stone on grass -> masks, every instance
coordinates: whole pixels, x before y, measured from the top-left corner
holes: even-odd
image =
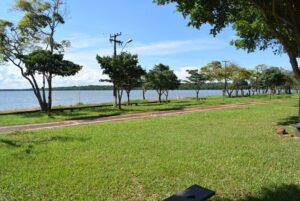
[[[289,133],[283,128],[276,128],[275,130],[277,134],[281,135],[285,135]]]

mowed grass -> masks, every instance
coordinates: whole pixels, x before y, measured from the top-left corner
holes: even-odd
[[[254,106],[236,109],[229,109],[214,111],[128,121],[31,132],[19,132],[0,136],[0,200],[111,200],[115,201],[124,200],[161,200],[194,184],[198,184],[217,191],[217,195],[212,200],[269,201],[300,201],[300,140],[289,137],[282,137],[275,134],[274,129],[279,126],[287,129],[290,133],[294,133],[294,129],[289,124],[294,121],[297,111],[297,101],[293,100],[288,102]]]
[[[198,106],[217,105],[224,104],[237,103],[257,101],[265,100],[270,100],[268,95],[261,95],[257,96],[246,97],[232,98],[225,98],[218,96],[207,97],[207,101],[201,101],[197,102],[195,99],[189,98],[178,100],[173,100],[169,103],[164,103],[160,104],[158,103],[150,104],[146,102],[140,101],[132,101],[140,104],[137,106],[125,106],[120,110],[116,108],[110,107],[96,108],[77,110],[73,111],[57,112],[53,112],[50,114],[40,112],[36,113],[14,114],[4,115],[0,115],[0,126],[14,125],[35,123],[54,122],[66,120],[78,119],[83,118],[93,118],[109,116],[117,115],[135,112],[157,111],[175,109],[187,107]],[[273,97],[274,100],[279,99],[284,99],[297,98],[297,95],[277,95]]]

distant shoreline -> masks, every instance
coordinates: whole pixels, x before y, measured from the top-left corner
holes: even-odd
[[[109,85],[89,85],[87,86],[75,86],[59,87],[55,87],[54,86],[53,91],[76,91],[80,90],[80,91],[107,90],[113,90],[113,86]],[[207,83],[203,85],[202,90],[219,90],[223,89],[223,84],[221,83]],[[194,90],[192,86],[188,84],[184,83],[182,83],[178,90]],[[32,91],[32,89],[28,88],[26,89],[0,89],[0,93],[2,91]],[[134,90],[143,90],[140,88],[138,88]],[[149,90],[154,90],[152,89],[146,89]]]

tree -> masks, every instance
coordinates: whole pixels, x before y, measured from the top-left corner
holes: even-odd
[[[187,70],[187,71],[189,74],[190,75],[186,78],[188,79],[187,83],[189,84],[195,89],[196,93],[196,100],[199,101],[199,93],[201,89],[201,87],[205,82],[207,79],[207,77],[203,74],[199,73],[199,70]]]
[[[290,71],[283,69],[281,69],[282,74],[283,72],[284,78],[284,83],[282,87],[285,93],[288,94],[292,94],[292,88],[296,88],[297,86],[297,82],[293,73]]]
[[[53,77],[58,76],[62,76],[62,77],[75,75],[77,73],[81,70],[82,66],[72,63],[74,62],[68,61],[63,59],[63,54],[54,54],[49,51],[42,50],[38,50],[26,55],[19,55],[20,59],[24,62],[25,68],[24,75],[31,77],[35,77],[36,74],[40,74],[43,75],[43,87],[41,88],[42,94],[42,99],[41,99],[43,107],[49,111],[51,110],[51,106],[52,98],[50,91],[52,91],[52,81]],[[49,87],[48,91],[49,91],[48,101],[47,102],[46,95],[45,83],[46,81]]]
[[[209,24],[212,26],[210,32],[211,34],[216,35],[224,28],[229,25],[231,25],[239,38],[230,43],[238,48],[246,49],[249,52],[253,52],[258,49],[260,50],[264,50],[270,47],[274,50],[274,53],[287,53],[294,73],[300,83],[300,71],[297,59],[300,55],[300,5],[299,0],[247,0],[214,0],[210,1],[200,0],[155,0],[158,4],[177,3],[177,10],[182,13],[185,18],[189,18],[188,26],[192,26],[198,29],[204,24]],[[299,108],[299,121],[300,119],[300,106]]]
[[[164,93],[165,96],[167,101],[168,99],[169,90],[173,90],[177,89],[180,85],[180,81],[172,70],[170,70],[169,66],[162,64],[157,64],[159,65],[155,65],[153,69],[149,71],[149,72],[146,77],[147,82],[149,83],[149,86],[157,91],[159,98],[159,102],[161,102],[161,97]]]
[[[142,86],[143,81],[142,78],[146,73],[146,71],[139,65],[138,64],[138,59],[137,55],[132,55],[128,53],[122,53],[123,56],[127,58],[127,62],[124,62],[125,64],[122,68],[124,75],[124,77],[122,87],[125,90],[127,94],[127,104],[130,105],[130,93],[134,88]]]
[[[253,80],[252,78],[250,85],[251,83],[252,90],[255,90],[256,93],[260,93],[262,88],[263,88],[263,84],[260,79],[259,79],[263,71],[267,69],[268,67],[264,64],[260,64],[254,67],[254,71],[252,71],[253,75],[252,73]]]
[[[207,79],[211,81],[220,81],[225,77],[220,73],[222,70],[222,65],[220,61],[212,61],[205,66],[200,69],[200,73],[206,75]]]
[[[251,90],[250,92],[251,86],[250,84],[253,73],[251,70],[247,70],[247,69],[239,67],[236,72],[236,77],[239,79],[235,80],[235,81],[239,87],[237,88],[241,90],[241,93],[243,97],[244,95],[244,90],[248,90],[248,94],[250,97],[251,93]]]
[[[238,72],[240,67],[237,65],[233,63],[230,63],[229,65],[219,70],[219,77],[223,79],[224,79],[224,95],[225,93],[225,96],[227,91],[227,95],[230,96],[229,91],[227,85],[227,83],[233,82],[234,79],[238,76]]]
[[[149,82],[148,84],[146,77],[147,77],[147,73],[145,70],[145,73],[142,77],[142,96],[143,100],[146,100],[146,96],[145,95],[147,90],[150,89]]]
[[[102,57],[98,55],[96,58],[102,69],[104,74],[108,75],[110,79],[108,80],[100,80],[103,81],[113,82],[117,92],[118,102],[119,109],[121,109],[121,102],[124,89],[127,93],[128,99],[128,105],[130,101],[130,91],[134,88],[140,86],[142,82],[141,78],[145,73],[145,72],[138,63],[138,55],[133,55],[129,53],[124,52],[119,55],[111,57],[112,56],[106,56]]]
[[[114,84],[114,88],[116,91],[116,93],[118,101],[121,100],[122,96],[122,94],[120,82],[122,78],[120,80],[120,73],[121,69],[120,68],[121,64],[117,63],[121,61],[121,60],[117,58],[121,56],[120,55],[112,56],[114,57],[108,56],[106,56],[102,57],[98,55],[97,54],[96,58],[100,66],[103,71],[103,75],[104,74],[108,75],[109,79],[102,79],[99,81],[104,82],[110,82]],[[121,109],[121,103],[118,103],[119,109]]]
[[[201,68],[201,73],[204,73],[210,81],[220,81],[218,82],[224,81],[224,85],[223,92],[224,96],[226,93],[230,96],[229,90],[227,86],[229,82],[233,80],[235,73],[235,72],[238,68],[238,66],[236,64],[230,63],[230,65],[226,66],[226,68],[221,65],[223,64],[219,61],[212,61],[205,66]]]
[[[239,93],[239,89],[241,92],[241,96],[242,96],[246,95],[244,93],[244,89],[246,89],[250,90],[249,85],[246,79],[244,78],[243,78],[237,77],[239,78],[235,78],[233,81],[233,89],[237,90],[236,91],[236,95],[237,97]],[[249,93],[250,95],[250,92]]]
[[[278,67],[271,67],[263,71],[262,76],[261,74],[261,79],[266,86],[268,87],[270,93],[270,97],[271,99],[271,94],[276,92],[276,86],[279,90],[279,87],[283,86],[286,80],[285,81],[285,76],[282,72]]]
[[[0,20],[0,59],[4,62],[10,62],[19,69],[22,76],[29,82],[38,101],[42,111],[50,111],[52,106],[52,83],[53,77],[57,75],[66,76],[73,75],[81,69],[79,66],[67,61],[63,60],[62,55],[63,49],[71,44],[66,40],[59,42],[55,40],[55,34],[59,25],[64,24],[63,9],[64,2],[61,0],[17,0],[16,2],[15,9],[24,13],[24,14],[20,21],[16,25],[6,20]],[[56,63],[60,58],[61,64],[57,66],[50,65],[51,61],[48,59],[55,59],[51,62]],[[42,86],[41,88],[36,75],[41,75],[42,79]],[[48,87],[48,100],[46,100],[45,87],[46,89],[46,80]],[[41,67],[41,64],[46,62],[48,66]],[[44,56],[49,56],[49,58],[41,58]],[[56,68],[60,67],[64,68],[60,70]],[[45,50],[41,51],[34,52],[37,50]],[[58,55],[54,53],[58,51]]]

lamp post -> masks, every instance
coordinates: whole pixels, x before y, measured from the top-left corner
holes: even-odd
[[[223,96],[223,100],[226,95],[227,85],[227,74],[226,70],[227,66],[227,63],[231,62],[227,60],[225,60],[221,62],[224,62],[224,83]]]

